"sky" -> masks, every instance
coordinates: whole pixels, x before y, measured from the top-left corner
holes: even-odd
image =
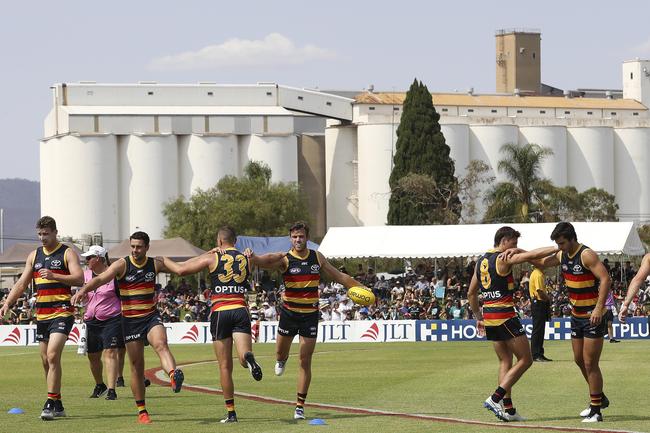
[[[495,30],[505,28],[539,29],[542,33],[542,82],[564,89],[587,88],[621,88],[621,62],[637,57],[650,59],[650,2],[638,0],[626,2],[584,1],[502,1],[466,0],[462,2],[357,0],[297,1],[239,1],[235,2],[143,0],[99,2],[59,1],[4,2],[0,20],[2,107],[0,111],[0,178],[39,179],[39,140],[43,135],[43,121],[52,107],[51,84],[92,80],[101,83],[133,83],[150,79],[161,83],[192,83],[210,81],[225,84],[271,82],[298,87],[347,90],[362,90],[372,84],[376,90],[406,90],[416,76],[433,92],[460,91],[473,87],[476,93],[495,92]]]

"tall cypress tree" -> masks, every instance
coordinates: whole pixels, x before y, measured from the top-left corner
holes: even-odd
[[[455,167],[454,162],[449,156],[450,150],[441,131],[438,114],[433,105],[431,94],[423,83],[415,79],[406,95],[400,124],[397,130],[396,152],[393,159],[394,164],[389,181],[391,195],[389,203],[388,224],[395,225],[440,224],[458,221],[461,209],[458,194],[458,180],[454,175]],[[430,179],[430,183],[438,190],[436,194],[429,194],[426,201],[417,196],[417,191],[402,187],[400,181],[410,175],[423,175]],[[444,214],[452,216],[451,221],[449,217],[443,218]]]

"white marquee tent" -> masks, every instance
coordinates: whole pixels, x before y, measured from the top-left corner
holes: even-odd
[[[527,250],[545,246],[554,246],[549,236],[557,223],[525,224],[441,225],[425,226],[390,226],[330,227],[318,250],[328,258],[361,258],[365,257],[406,258],[437,258],[478,256],[493,246],[495,231],[505,225],[511,226],[521,233],[518,246]],[[644,247],[632,222],[573,222],[579,241],[599,253],[606,255],[622,254],[631,255],[641,255],[645,252]]]

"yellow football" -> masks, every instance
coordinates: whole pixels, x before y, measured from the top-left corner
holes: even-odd
[[[360,305],[367,306],[371,305],[375,303],[375,296],[371,291],[364,287],[360,286],[356,286],[348,289],[347,295],[353,302]]]

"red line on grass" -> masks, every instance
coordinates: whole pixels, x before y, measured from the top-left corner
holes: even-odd
[[[539,425],[503,422],[489,422],[456,418],[441,417],[429,415],[417,414],[370,409],[310,402],[306,406],[332,411],[362,415],[391,416],[403,418],[458,424],[478,425],[503,428],[532,429],[567,432],[608,433],[638,433],[633,431],[626,430],[598,429]],[[295,401],[285,400],[239,392],[235,392],[236,397],[262,403],[282,405],[296,405]],[[149,378],[152,383],[163,386],[169,386],[169,381],[160,379],[156,373],[161,372],[166,379],[167,375],[161,368],[153,368],[145,371],[145,377]],[[202,386],[188,385],[183,384],[183,389],[194,392],[216,395],[223,395],[221,390]],[[217,361],[199,361],[195,362],[183,363],[183,367],[197,364]]]

